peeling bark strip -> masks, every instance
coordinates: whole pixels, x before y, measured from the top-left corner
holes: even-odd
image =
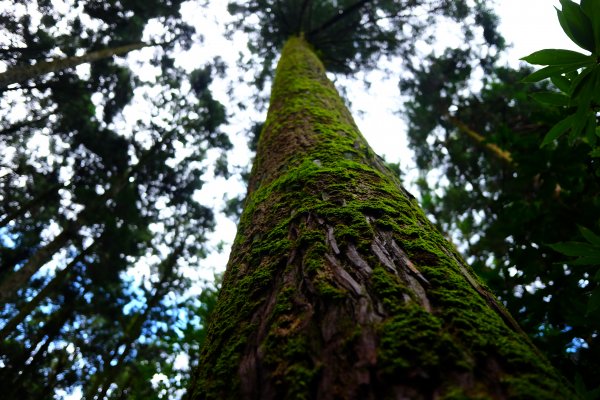
[[[506,311],[430,223],[411,196],[406,194],[399,182],[372,151],[360,133],[320,63],[304,41],[292,37],[285,46],[276,73],[268,116],[260,139],[245,206],[223,284],[189,397],[193,399],[390,399],[508,398],[547,399],[576,398],[548,362],[536,352],[516,324],[507,323]]]

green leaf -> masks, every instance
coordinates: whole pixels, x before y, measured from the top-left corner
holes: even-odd
[[[597,140],[596,133],[596,119],[595,112],[589,112],[588,115],[586,124],[584,130],[584,137],[586,137],[588,141],[588,142],[591,146],[595,146]]]
[[[569,144],[573,145],[578,138],[582,135],[586,126],[588,120],[587,115],[589,108],[589,96],[587,96],[580,104],[575,114],[573,115],[574,117],[573,123],[571,127],[571,131],[569,135]]]
[[[554,244],[548,246],[554,250],[568,256],[588,256],[592,252],[600,250],[594,246],[584,242],[562,242]]]
[[[542,92],[538,93],[534,93],[530,95],[536,101],[542,104],[545,104],[557,106],[569,106],[570,101],[569,97],[564,95],[560,93],[552,92]]]
[[[595,49],[595,54],[600,56],[600,8],[597,0],[581,0],[581,8],[585,14],[590,20],[591,22],[594,35]]]
[[[552,142],[563,134],[571,127],[575,117],[574,115],[570,115],[565,118],[552,127],[549,131],[544,138],[540,147],[543,147],[548,144]]]
[[[591,102],[596,90],[596,85],[600,71],[596,68],[588,68],[580,74],[581,79],[578,78],[573,81],[574,90],[571,96],[571,100],[576,103],[577,107],[574,120],[569,138],[571,144],[574,143],[577,138],[583,134],[584,130],[588,124],[590,119],[590,114],[595,114],[591,109]],[[593,123],[595,128],[595,120]],[[593,142],[589,144],[593,145]]]
[[[600,251],[597,255],[583,256],[581,256],[571,261],[569,261],[569,264],[574,265],[600,265]]]
[[[569,50],[559,49],[546,49],[538,51],[520,59],[532,64],[541,65],[564,65],[577,64],[579,63],[593,65],[596,59],[592,56]]]
[[[600,287],[597,287],[597,288],[593,290],[589,299],[587,306],[586,314],[590,315],[588,314],[594,313],[599,310],[600,310]]]
[[[579,95],[582,89],[586,87],[590,82],[591,77],[591,73],[595,68],[585,68],[576,78],[571,81],[571,86],[569,94],[573,100]]]
[[[555,75],[550,77],[551,80],[554,85],[560,90],[564,93],[569,93],[570,88],[571,84],[569,79],[561,75]]]
[[[575,37],[572,33],[565,16],[564,16],[562,11],[555,7],[557,13],[557,17],[562,28],[565,33],[573,42],[577,43],[577,41]]]
[[[577,226],[580,232],[585,239],[592,244],[600,246],[600,236],[596,234],[589,229],[585,227],[581,226]]]
[[[594,149],[589,153],[590,157],[595,158],[600,158],[600,147]]]
[[[560,0],[562,7],[562,12],[559,12],[559,21],[564,30],[574,43],[583,48],[593,53],[595,49],[594,38],[594,34],[591,21],[582,10],[579,5],[570,0]]]
[[[582,67],[586,65],[579,63],[578,64],[574,64],[558,66],[548,66],[536,71],[522,79],[522,83],[530,83],[537,82],[546,78],[559,75],[565,73],[573,72],[577,73],[577,69]]]

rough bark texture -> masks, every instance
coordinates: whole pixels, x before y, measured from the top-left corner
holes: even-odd
[[[291,38],[285,46],[276,73],[267,122],[262,132],[244,209],[218,301],[189,396],[194,399],[485,399],[523,398],[548,399],[574,398],[555,371],[530,343],[514,321],[467,266],[453,248],[434,228],[416,203],[368,146],[317,58],[302,39]]]

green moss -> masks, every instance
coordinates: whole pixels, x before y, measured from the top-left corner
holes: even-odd
[[[494,399],[491,395],[485,394],[486,388],[482,385],[478,385],[479,387],[466,391],[462,388],[454,387],[456,388],[451,388],[441,396],[440,400],[490,400]]]
[[[333,286],[329,280],[325,278],[319,278],[315,280],[315,287],[319,294],[323,299],[325,301],[329,301],[342,300],[346,298],[348,294],[345,290]]]
[[[287,286],[282,289],[278,295],[271,319],[272,323],[268,334],[262,345],[266,365],[272,369],[276,390],[280,393],[286,393],[286,397],[297,398],[310,398],[311,389],[320,369],[320,365],[315,365],[311,358],[311,346],[309,342],[309,336],[301,332],[301,326],[305,317],[303,313],[298,314],[294,308],[296,303],[293,298],[297,295],[295,286]]]
[[[396,315],[381,324],[379,330],[381,340],[379,350],[379,355],[384,373],[390,376],[406,376],[406,370],[423,369],[429,376],[433,371],[441,375],[444,369],[457,370],[457,361],[462,361],[464,366],[464,356],[456,346],[450,336],[443,331],[443,321],[413,303],[396,310]]]
[[[400,280],[399,278],[386,271],[382,266],[378,265],[373,271],[371,278],[372,283],[374,288],[378,294],[383,300],[383,303],[390,312],[399,312],[404,306],[405,300],[405,296],[409,295],[410,291],[406,287]]]

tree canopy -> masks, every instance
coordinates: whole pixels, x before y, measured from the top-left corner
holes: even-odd
[[[182,22],[179,10],[182,2],[75,2],[65,9],[55,2],[18,2],[3,11],[3,62],[7,75],[20,76],[1,87],[0,112],[2,116],[0,146],[3,152],[0,185],[1,240],[0,255],[1,379],[6,398],[48,398],[77,390],[87,398],[128,396],[132,398],[152,394],[153,398],[172,397],[183,390],[187,364],[175,369],[171,366],[179,353],[198,347],[202,323],[183,316],[203,305],[186,294],[194,281],[182,271],[206,256],[206,234],[214,228],[214,212],[193,198],[203,185],[209,149],[230,149],[229,138],[219,129],[226,119],[224,106],[213,98],[208,86],[213,76],[208,65],[198,65],[198,71],[206,71],[203,85],[196,84],[198,73],[190,74],[175,65],[173,50],[190,47],[194,29]],[[150,63],[161,72],[155,82],[144,81],[119,57],[139,47],[148,23],[156,26],[148,41],[156,45]],[[163,391],[157,392],[146,383],[159,373],[166,377]],[[131,119],[131,110],[143,101],[143,116]],[[142,95],[154,89],[153,97]],[[189,148],[183,155],[177,148]]]

